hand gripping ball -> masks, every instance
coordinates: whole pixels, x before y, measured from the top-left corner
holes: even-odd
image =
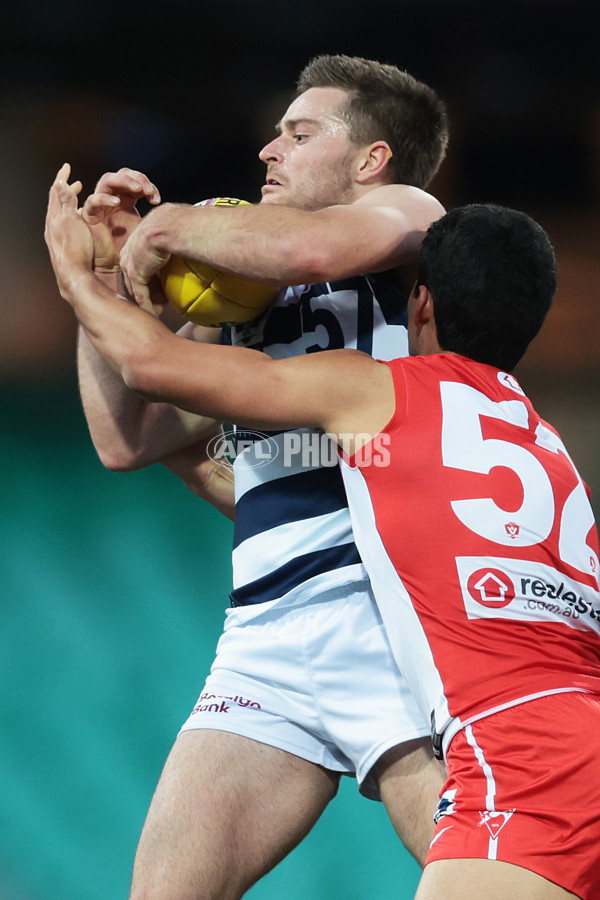
[[[275,286],[257,282],[222,272],[210,266],[178,256],[172,256],[159,273],[166,298],[175,309],[188,319],[200,325],[216,327],[223,325],[243,323],[253,320],[271,304],[277,291]],[[216,198],[204,201],[200,205],[232,207],[249,204],[245,201],[232,198]]]

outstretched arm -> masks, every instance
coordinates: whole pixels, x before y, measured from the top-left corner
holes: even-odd
[[[190,412],[220,420],[241,421],[251,427],[282,428],[310,425],[332,432],[379,432],[394,410],[393,390],[388,368],[357,351],[338,351],[277,361],[253,350],[196,344],[173,334],[153,316],[110,291],[91,271],[91,237],[77,210],[78,185],[67,185],[68,169],[61,170],[51,190],[45,235],[62,296],[72,305],[93,346],[131,389],[151,402],[168,402]]]
[[[282,285],[331,281],[359,274],[382,271],[415,262],[424,231],[445,211],[436,199],[418,188],[402,185],[386,185],[373,188],[354,203],[311,211],[269,204],[239,207],[232,209],[164,204],[149,214],[124,247],[121,260],[127,283],[133,294],[142,302],[148,295],[148,282],[173,253],[213,265],[220,270],[257,280]]]
[[[112,470],[127,471],[168,459],[169,455],[191,445],[198,439],[214,430],[214,422],[184,412],[169,405],[150,404],[126,386],[121,378],[106,362],[94,347],[84,331],[79,329],[77,360],[81,399],[93,443],[103,464]],[[119,259],[120,252],[127,239],[139,225],[141,219],[135,205],[142,198],[153,204],[160,202],[159,191],[146,176],[134,170],[124,168],[116,172],[103,175],[92,194],[85,201],[81,213],[91,232],[94,244],[93,269],[98,278],[114,292],[125,295]],[[205,329],[186,323],[178,316],[172,316],[171,327],[182,328],[181,335],[192,340],[218,341],[220,335],[216,329]],[[147,310],[156,314],[157,308],[148,303]]]

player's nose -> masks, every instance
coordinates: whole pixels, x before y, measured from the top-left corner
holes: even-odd
[[[262,149],[259,153],[259,158],[266,163],[274,161],[281,161],[283,158],[283,149],[281,136],[278,136],[262,148]]]

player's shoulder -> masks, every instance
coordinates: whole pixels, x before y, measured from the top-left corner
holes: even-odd
[[[355,205],[366,205],[395,208],[405,212],[409,209],[421,211],[426,214],[430,214],[432,219],[441,217],[445,212],[443,205],[431,194],[424,190],[414,186],[402,184],[387,184],[377,186],[367,191],[355,201]]]

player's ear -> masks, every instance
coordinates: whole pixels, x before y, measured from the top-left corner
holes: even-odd
[[[382,176],[392,156],[392,152],[386,141],[377,141],[362,148],[357,159],[357,179],[359,183],[366,183]]]
[[[425,286],[417,282],[414,287],[413,291],[413,295],[415,299],[414,312],[414,317],[415,325],[419,328],[431,321],[433,318],[433,301],[431,295]]]

